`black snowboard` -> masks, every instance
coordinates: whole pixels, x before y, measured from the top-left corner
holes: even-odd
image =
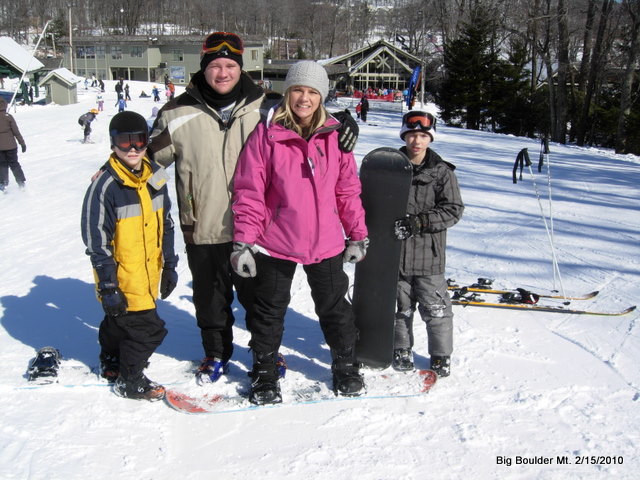
[[[401,246],[401,241],[394,236],[394,221],[405,216],[412,175],[412,169],[408,158],[398,150],[390,148],[378,148],[366,155],[361,164],[360,175],[362,186],[362,199],[370,243],[365,259],[356,264],[353,297],[353,306],[356,324],[359,331],[359,338],[356,344],[356,358],[366,366],[374,368],[386,368],[391,364],[393,355],[394,329],[397,284]]]

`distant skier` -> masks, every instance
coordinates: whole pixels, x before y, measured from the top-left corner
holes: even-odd
[[[400,135],[405,144],[400,150],[408,156],[413,168],[413,175],[406,217],[396,221],[395,232],[398,239],[403,240],[397,294],[397,310],[395,326],[393,368],[400,371],[413,370],[412,350],[413,344],[413,316],[417,305],[421,318],[426,324],[428,336],[428,349],[431,359],[431,367],[439,376],[444,377],[450,375],[450,358],[453,348],[453,313],[446,280],[444,275],[445,267],[446,232],[448,228],[456,224],[462,216],[464,207],[453,165],[443,160],[436,152],[429,148],[436,135],[436,119],[431,113],[414,111],[404,115]]]
[[[99,112],[97,109],[93,108],[88,112],[80,116],[78,120],[79,125],[84,128],[84,138],[82,143],[93,143],[90,137],[92,131],[91,127],[91,123],[96,119]]]
[[[151,115],[146,119],[150,134],[152,132],[153,128],[153,126],[158,115],[159,109],[159,107],[155,106],[152,108]]]
[[[118,112],[122,112],[126,110],[127,106],[127,103],[125,98],[121,97],[119,97],[115,105],[118,107]]]
[[[367,119],[367,114],[369,110],[369,103],[367,98],[366,97],[366,93],[362,98],[359,105],[360,105],[360,117],[362,121],[366,123]]]
[[[104,97],[102,93],[103,92],[101,92],[97,94],[96,99],[97,107],[98,111],[103,111],[104,109]]]
[[[86,192],[82,208],[81,226],[82,238],[93,266],[97,292],[105,314],[99,328],[98,337],[100,345],[100,375],[114,383],[114,391],[118,396],[135,399],[158,400],[164,398],[164,387],[148,379],[143,372],[151,356],[167,334],[164,321],[159,317],[156,308],[157,297],[167,298],[176,286],[178,279],[176,269],[178,258],[174,251],[174,228],[170,213],[171,207],[167,186],[168,176],[164,170],[146,156],[149,135],[145,119],[138,113],[128,111],[114,115],[109,125],[112,154]]]
[[[17,144],[20,144],[22,153],[26,152],[26,145],[13,116],[7,113],[7,103],[5,99],[0,97],[0,191],[4,191],[9,182],[8,172],[10,168],[19,187],[24,187],[25,181],[25,176],[18,160]]]

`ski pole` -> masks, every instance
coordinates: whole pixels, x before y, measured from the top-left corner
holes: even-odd
[[[540,210],[542,218],[549,241],[552,255],[552,265],[554,273],[554,289],[555,287],[555,276],[557,272],[558,280],[563,298],[566,298],[559,266],[556,255],[553,237],[546,219],[543,208],[539,191],[531,165],[532,164],[526,154],[526,164],[529,170]]]

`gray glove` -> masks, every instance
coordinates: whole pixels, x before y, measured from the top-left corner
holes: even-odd
[[[366,256],[366,252],[369,244],[369,238],[364,239],[359,241],[355,241],[349,240],[346,245],[343,255],[343,262],[356,263],[362,260]]]
[[[243,242],[234,242],[233,251],[230,256],[230,260],[233,270],[240,276],[244,278],[255,277],[256,275],[256,265],[254,255],[257,251],[256,247]]]

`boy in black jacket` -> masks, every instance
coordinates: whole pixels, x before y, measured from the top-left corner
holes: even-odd
[[[450,375],[450,358],[453,348],[453,314],[444,274],[445,268],[446,230],[457,223],[461,218],[464,208],[457,179],[454,172],[455,166],[443,160],[436,152],[429,148],[436,136],[435,117],[427,112],[414,111],[404,114],[400,136],[406,143],[401,149],[409,158],[413,167],[413,176],[406,217],[396,221],[395,230],[397,238],[403,240],[397,294],[397,310],[395,328],[393,368],[402,371],[413,370],[412,349],[414,341],[412,323],[416,305],[422,319],[426,324],[428,336],[428,349],[431,359],[431,368],[442,377]]]

